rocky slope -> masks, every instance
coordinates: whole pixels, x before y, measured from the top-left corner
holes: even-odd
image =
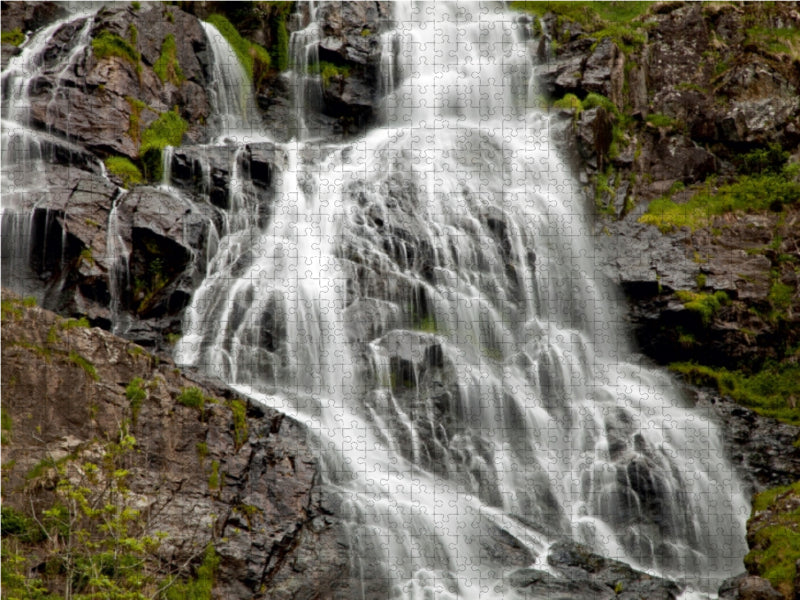
[[[114,502],[138,511],[139,522],[127,532],[135,541],[158,535],[161,543],[144,554],[145,574],[161,586],[170,576],[189,581],[196,575],[207,548],[213,547],[218,563],[212,580],[215,597],[234,598],[335,597],[337,587],[342,587],[348,570],[337,521],[326,507],[318,482],[318,468],[304,428],[278,412],[237,399],[232,391],[190,373],[182,373],[167,360],[155,357],[139,346],[78,321],[65,319],[4,293],[2,323],[3,502],[4,542],[15,513],[36,518],[47,527],[47,511],[68,502],[77,488],[88,486],[88,501],[100,505]],[[22,574],[39,573],[50,587],[65,574],[42,569],[47,562],[62,555],[58,547],[83,534],[95,537],[72,546],[76,556],[92,554],[91,540],[104,539],[85,515],[72,519],[72,529],[53,533],[23,547],[24,562],[14,568]],[[124,493],[112,494],[113,486],[105,487],[102,468],[127,436],[132,436],[130,449],[118,455],[114,467],[125,470]],[[102,467],[98,480],[87,477],[89,462]]]

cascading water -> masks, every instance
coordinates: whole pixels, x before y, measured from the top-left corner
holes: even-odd
[[[708,590],[742,564],[747,503],[708,419],[684,405],[667,376],[630,362],[613,291],[597,273],[590,218],[570,174],[549,143],[548,118],[533,106],[531,50],[518,40],[516,21],[493,5],[435,3],[395,3],[397,29],[383,33],[379,75],[386,123],[356,141],[326,147],[302,141],[276,146],[274,198],[259,197],[241,166],[247,143],[264,141],[250,85],[231,48],[211,25],[204,25],[214,58],[211,96],[217,114],[211,123],[216,144],[232,144],[229,193],[221,229],[213,232],[206,277],[187,310],[177,360],[218,375],[246,394],[304,421],[317,439],[328,491],[340,498],[340,515],[347,523],[354,576],[364,597],[509,597],[515,593],[504,582],[511,565],[496,553],[497,540],[514,538],[513,563],[545,567],[548,544],[562,538],[581,540],[601,553]],[[68,68],[86,41],[79,32],[64,67],[43,64],[45,42],[74,15],[36,34],[3,74],[3,166],[4,212],[12,184],[16,194],[45,193],[35,172],[18,181],[13,165],[26,163],[42,170],[40,134],[28,134],[25,75],[43,68]],[[109,283],[113,295],[127,286],[127,250],[119,235],[118,209],[125,197],[121,191],[110,210],[106,246],[119,259]],[[305,77],[320,31],[314,22],[292,38],[295,90],[306,98]],[[18,274],[30,248],[8,254],[6,240],[25,239],[21,223],[3,214],[3,270]],[[170,154],[166,150],[163,189],[170,194]],[[303,135],[303,102],[297,102],[299,130]]]
[[[510,593],[501,583],[504,571],[488,549],[500,530],[517,538],[529,556],[544,556],[549,542],[565,536],[587,543],[598,551],[708,590],[738,567],[745,551],[743,530],[748,506],[734,475],[719,457],[723,453],[714,426],[682,402],[668,377],[629,362],[612,289],[597,275],[590,217],[565,166],[550,147],[547,117],[532,107],[530,50],[518,41],[515,21],[489,5],[396,4],[398,30],[383,36],[398,49],[382,58],[387,123],[359,140],[331,148],[325,160],[305,159],[303,144],[283,146],[277,197],[265,228],[243,223],[229,232],[188,310],[177,360],[215,373],[249,395],[307,422],[319,438],[328,486],[341,494],[343,515],[349,522],[353,572],[360,574],[365,598],[378,580],[399,597],[488,597]]]

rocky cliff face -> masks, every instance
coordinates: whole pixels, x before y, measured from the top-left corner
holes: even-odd
[[[191,580],[210,544],[219,559],[214,580],[215,597],[331,598],[347,576],[347,554],[341,551],[337,521],[325,506],[318,482],[318,467],[304,428],[278,412],[237,399],[230,390],[179,369],[130,342],[73,320],[64,319],[12,296],[4,295],[2,326],[3,496],[5,538],[7,508],[47,521],[43,511],[69,501],[67,485],[88,486],[92,501],[119,501],[138,511],[142,526],[129,534],[137,539],[160,534],[160,544],[146,555],[148,574],[163,583],[169,575]],[[118,466],[125,469],[126,496],[111,496],[104,491],[102,479],[85,482],[86,464],[109,459],[109,447],[132,435],[133,444]],[[62,577],[41,568],[58,553],[60,540],[43,540],[28,547],[23,572],[41,572],[49,585]],[[90,551],[76,545],[76,553]]]

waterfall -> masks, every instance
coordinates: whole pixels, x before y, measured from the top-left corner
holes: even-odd
[[[530,49],[520,42],[515,19],[491,6],[435,4],[395,4],[397,29],[381,38],[394,46],[381,57],[384,123],[358,140],[321,149],[299,142],[281,146],[276,196],[265,227],[244,219],[228,231],[186,313],[177,362],[204,368],[253,398],[306,422],[318,440],[327,488],[340,495],[342,516],[348,523],[353,571],[366,598],[381,584],[398,597],[503,597],[506,565],[492,558],[491,544],[500,531],[517,539],[524,560],[543,566],[549,543],[564,538],[580,540],[600,552],[707,591],[740,569],[748,504],[708,417],[687,406],[669,376],[631,361],[616,291],[602,278],[593,246],[591,217],[576,183],[550,143],[548,116],[535,108]],[[301,69],[306,51],[301,36],[295,40],[295,69]]]
[[[219,31],[211,23],[201,22],[214,57],[212,68],[210,95],[211,102],[215,109],[215,117],[212,128],[217,140],[221,142],[227,139],[235,143],[245,143],[261,137],[261,126],[257,113],[255,99],[252,92],[252,84],[245,73],[234,50],[227,42]]]

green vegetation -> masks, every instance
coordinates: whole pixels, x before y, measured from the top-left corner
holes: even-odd
[[[512,1],[510,5],[511,9],[527,12],[541,18],[549,12],[557,15],[559,24],[564,20],[572,21],[580,24],[586,32],[585,36],[600,39],[611,38],[624,52],[629,52],[644,44],[646,37],[642,30],[646,28],[646,24],[635,19],[646,14],[652,2],[636,1],[625,2],[611,1],[598,2],[536,1]]]
[[[780,420],[796,426],[800,425],[800,411],[798,407],[800,400],[800,365],[784,364],[778,365],[768,364],[759,372],[752,374],[690,363],[673,363],[669,368],[682,374],[691,382],[697,385],[706,385],[717,388],[719,392],[762,415]]]
[[[177,401],[185,406],[197,409],[203,411],[206,399],[200,389],[196,387],[187,387],[182,389],[177,399]]]
[[[210,490],[219,490],[221,486],[220,464],[219,461],[213,460],[211,467],[211,473],[209,477],[208,485]]]
[[[234,429],[234,445],[237,452],[248,438],[248,427],[246,415],[246,411],[247,407],[244,401],[240,399],[234,399],[227,402],[228,407],[232,410]]]
[[[570,110],[574,110],[576,118],[579,115],[583,108],[580,100],[575,94],[568,93],[562,98],[553,103],[554,108]]]
[[[22,310],[18,305],[18,301],[9,299],[0,301],[0,315],[3,320],[21,318],[22,316]]]
[[[659,113],[649,113],[646,118],[646,122],[658,128],[677,129],[681,127],[680,121],[666,115]]]
[[[119,36],[107,30],[102,30],[92,41],[92,47],[95,57],[99,60],[112,56],[118,57],[129,62],[137,68],[137,72],[141,68],[140,61],[141,57],[139,52],[127,41]]]
[[[132,414],[132,421],[135,425],[137,421],[139,412],[144,401],[147,397],[147,392],[144,387],[144,380],[136,376],[128,385],[125,390],[126,398],[129,400]]]
[[[790,152],[784,150],[779,143],[771,143],[765,148],[757,148],[735,159],[739,173],[746,175],[750,175],[781,174],[783,171],[790,156]]]
[[[2,579],[3,597],[48,600],[58,598],[81,600],[104,598],[115,600],[141,600],[158,597],[166,571],[156,556],[162,534],[146,535],[147,521],[136,506],[137,500],[127,486],[128,472],[125,468],[135,450],[136,441],[122,426],[116,439],[87,454],[88,460],[73,454],[57,461],[50,458],[40,462],[41,468],[32,470],[28,477],[31,481],[46,476],[51,494],[39,496],[37,502],[21,502],[25,509],[17,510],[4,504],[2,508]]]
[[[729,303],[730,301],[726,293],[722,291],[717,291],[712,294],[698,293],[683,290],[679,290],[675,294],[688,310],[698,313],[704,326],[709,325],[714,314],[723,306]]]
[[[129,124],[128,135],[135,144],[139,145],[141,140],[141,113],[148,108],[144,102],[130,96],[126,96],[125,99],[128,103],[131,109],[131,113],[129,117]]]
[[[123,187],[128,188],[143,183],[143,177],[141,172],[137,166],[126,157],[120,156],[111,156],[104,161],[108,172],[120,178],[123,183]]]
[[[214,26],[232,47],[250,80],[257,86],[262,80],[270,68],[271,60],[270,56],[266,49],[243,38],[226,17],[220,14],[213,14],[208,17],[207,22]],[[287,58],[288,56],[288,40],[287,42]]]
[[[168,34],[162,43],[160,56],[153,66],[154,71],[163,84],[169,81],[178,87],[184,80],[184,76],[177,58],[177,54],[175,37],[171,34]]]
[[[206,442],[197,442],[196,447],[197,453],[201,463],[202,464],[208,455],[208,446]]]
[[[321,61],[308,67],[308,73],[312,75],[320,75],[321,77],[323,88],[328,88],[334,79],[339,80],[349,77],[350,73],[350,68],[346,66],[341,66],[325,61]]]
[[[770,489],[758,494],[754,497],[752,518],[748,525],[751,544],[751,550],[744,559],[748,571],[756,573],[765,578],[786,597],[791,597],[793,592],[797,562],[800,558],[800,505],[796,502],[800,494],[800,480],[790,485]],[[766,518],[758,514],[770,508],[771,514]]]
[[[290,40],[288,31],[286,27],[286,20],[291,6],[285,3],[282,9],[278,10],[277,14],[274,20],[274,27],[276,43],[273,53],[274,63],[278,70],[283,71],[287,70],[290,66],[289,47]]]
[[[131,7],[134,11],[138,11],[141,7],[141,3],[139,1],[133,0],[135,1],[131,2]]]
[[[216,574],[220,560],[215,551],[213,544],[209,543],[205,551],[203,560],[201,564],[197,569],[195,578],[185,582],[180,582],[173,585],[166,590],[165,596],[165,600],[211,600]]]
[[[69,354],[69,361],[83,369],[90,378],[95,381],[99,381],[99,376],[94,365],[88,360],[76,352],[72,350]]]
[[[25,36],[19,27],[8,31],[3,31],[0,35],[1,40],[3,44],[9,44],[14,46],[18,46],[22,44],[25,40]]]
[[[654,200],[638,221],[655,226],[665,233],[684,227],[694,230],[709,226],[715,216],[731,212],[756,212],[769,210],[778,211],[782,210],[784,205],[797,203],[800,199],[800,183],[796,182],[793,165],[788,165],[778,174],[770,173],[752,176],[748,175],[742,176],[732,183],[721,186],[714,191],[713,178],[706,182],[704,188],[697,192],[685,203],[677,203],[667,196]]]
[[[177,110],[163,112],[142,134],[141,139],[140,156],[147,180],[156,181],[161,179],[163,169],[162,160],[162,151],[167,146],[179,146],[188,127],[188,123],[178,114]]]

